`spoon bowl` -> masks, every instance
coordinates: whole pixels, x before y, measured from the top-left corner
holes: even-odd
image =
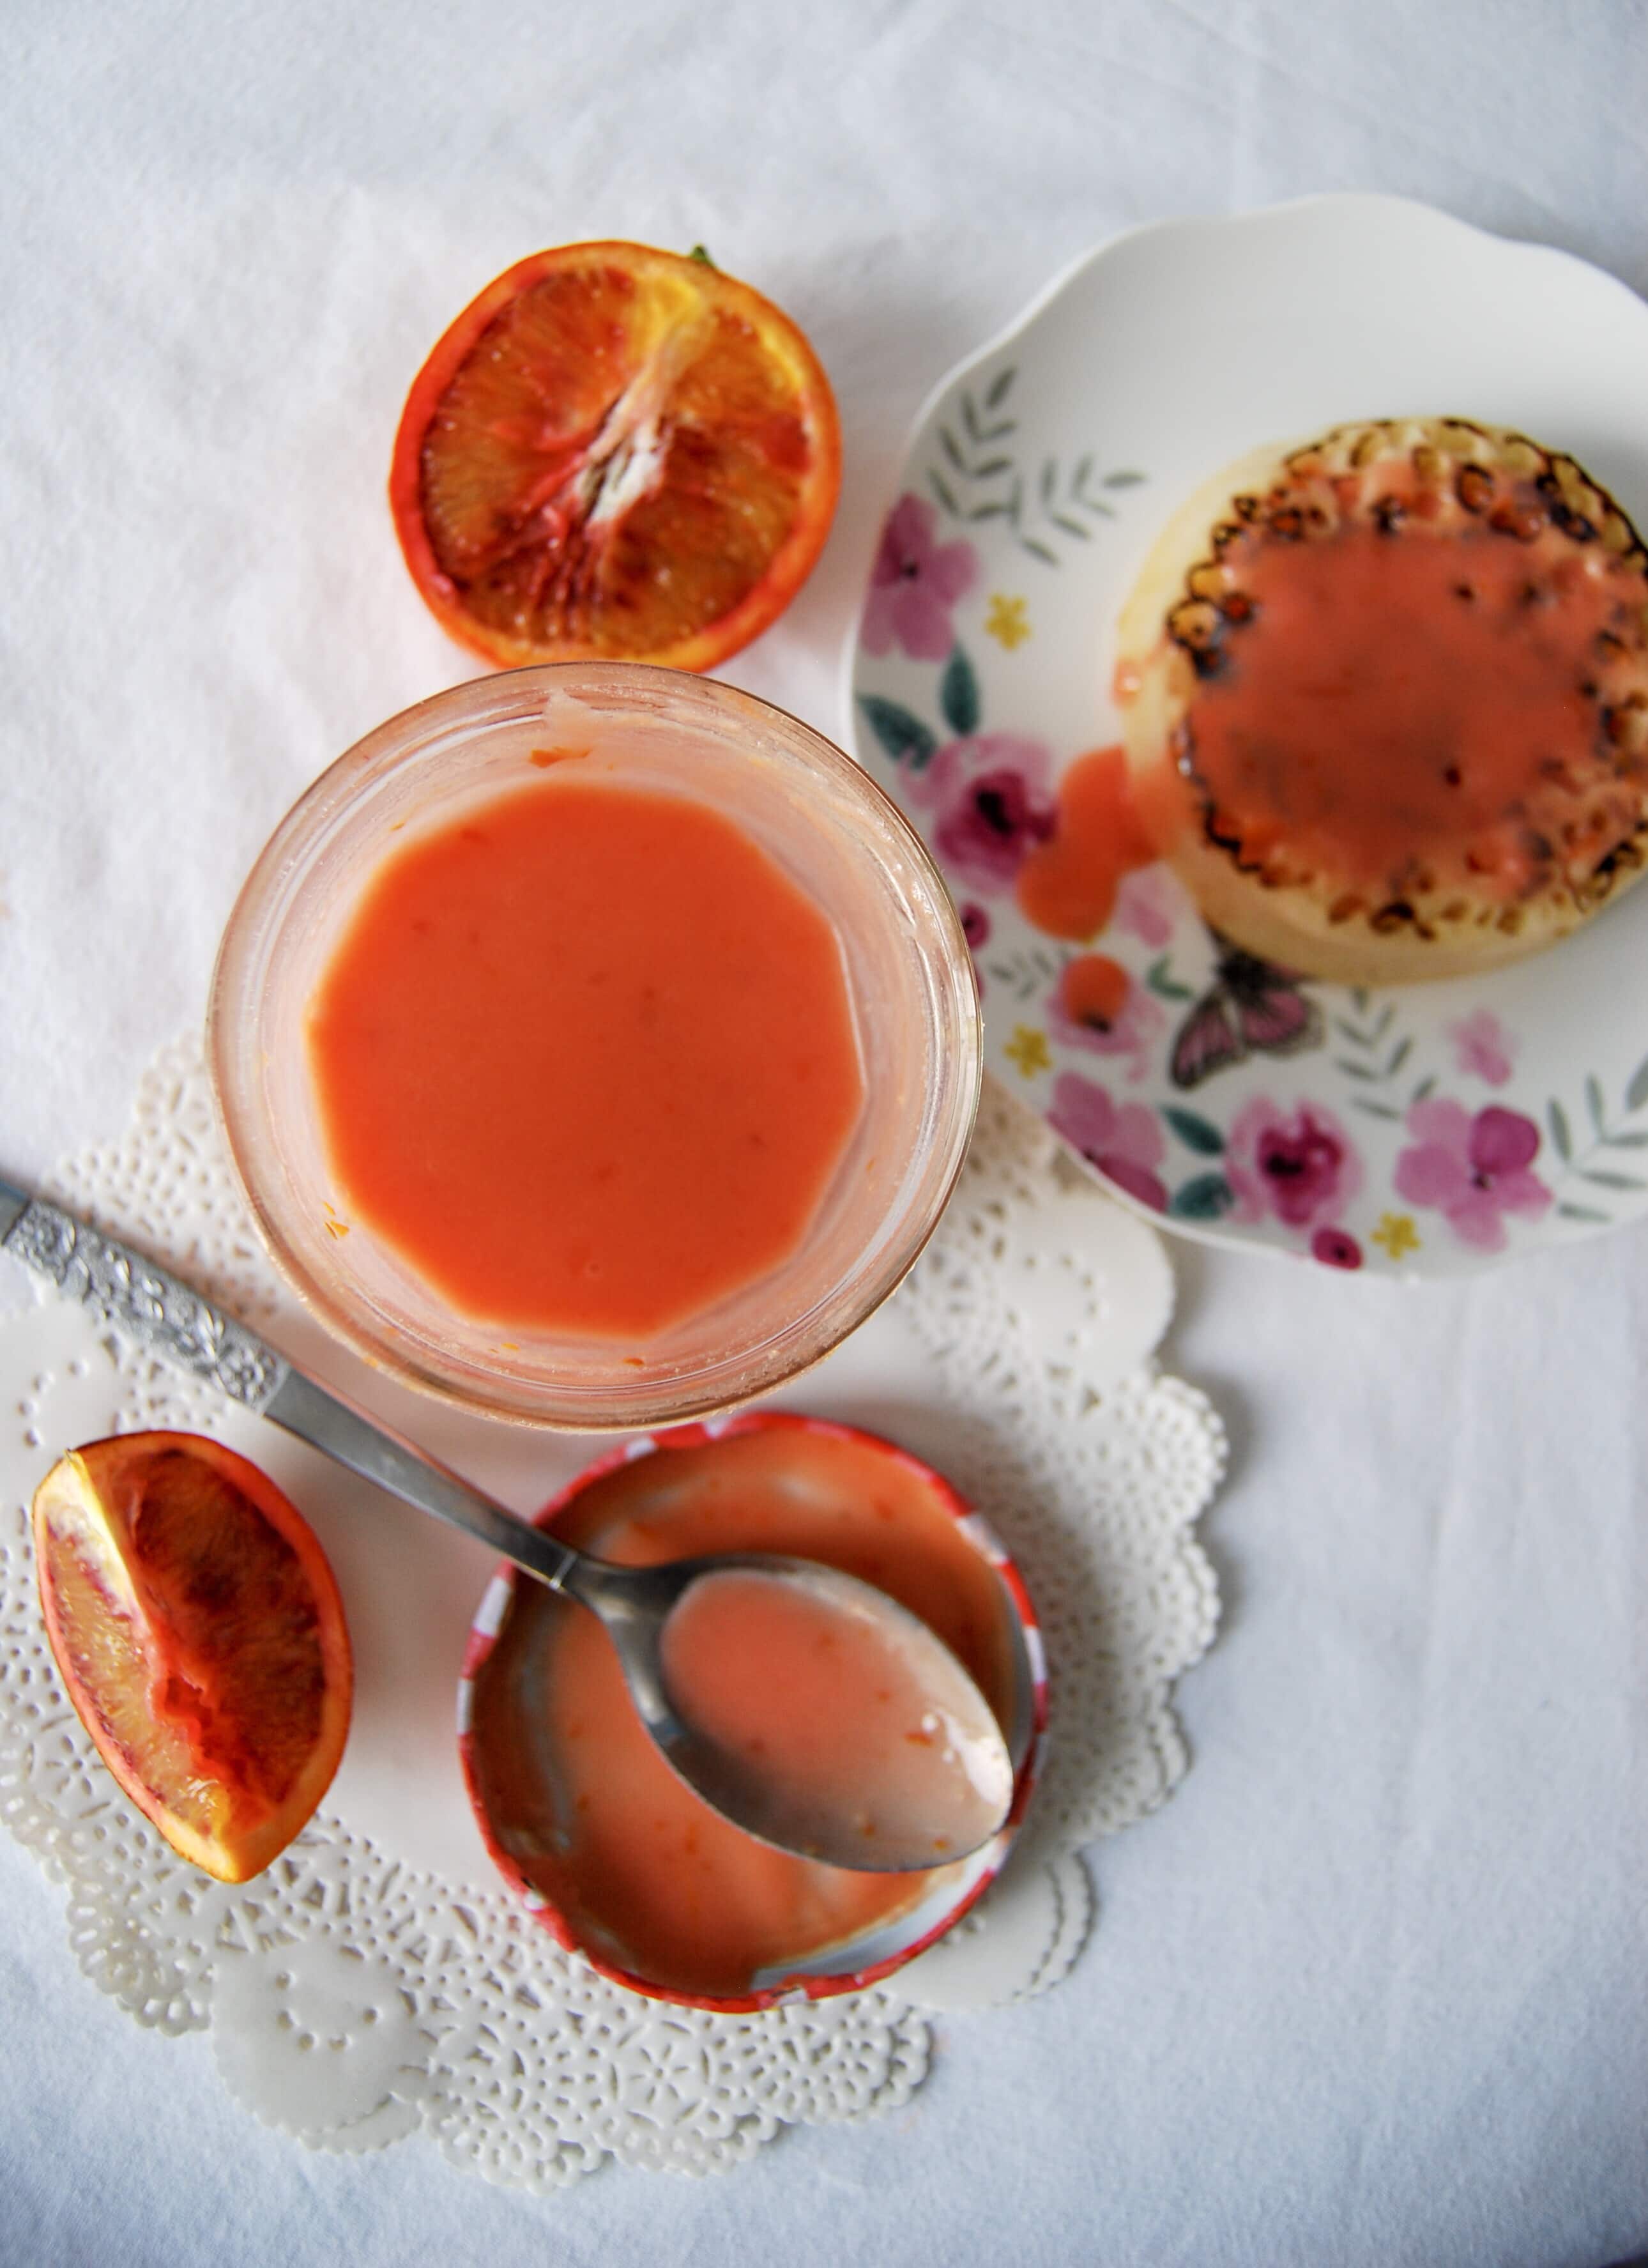
[[[611,1637],[642,1722],[670,1766],[711,1807],[759,1840],[832,1866],[864,1872],[913,1872],[969,1856],[1001,1830],[1013,1800],[1014,1765],[989,1704],[959,1660],[916,1615],[872,1585],[818,1562],[775,1554],[721,1553],[632,1569],[563,1549],[570,1562],[554,1586],[597,1614]]]

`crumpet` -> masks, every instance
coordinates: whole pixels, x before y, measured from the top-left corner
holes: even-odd
[[[1575,931],[1640,877],[1648,849],[1648,554],[1627,515],[1576,461],[1508,430],[1459,420],[1408,419],[1342,425],[1317,441],[1267,446],[1225,468],[1184,505],[1160,535],[1122,611],[1117,677],[1133,794],[1147,830],[1218,931],[1250,953],[1307,975],[1364,985],[1473,973],[1519,958]]]

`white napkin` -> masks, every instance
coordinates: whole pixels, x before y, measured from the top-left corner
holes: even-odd
[[[1244,0],[1047,0],[1015,10],[917,0],[569,5],[39,0],[11,12],[0,113],[0,523],[7,533],[0,767],[0,1167],[27,1176],[120,1123],[142,1064],[202,1010],[217,938],[243,873],[289,801],[360,733],[472,668],[427,617],[401,564],[382,493],[402,395],[434,336],[492,274],[539,245],[607,233],[711,251],[806,326],[840,389],[848,457],[841,518],[820,570],[783,623],[726,673],[839,733],[838,661],[908,424],[925,391],[1081,250],[1124,225],[1344,186],[1404,191],[1648,279],[1648,11],[1503,0],[1323,0],[1306,9]],[[416,2142],[364,2161],[320,2160],[250,2125],[217,2088],[206,2047],[139,2034],[74,1974],[54,1894],[0,1837],[0,2253],[15,2260],[200,2262],[997,2262],[1598,2264],[1648,2245],[1644,1610],[1642,1233],[1415,1296],[1234,1256],[1193,1256],[1175,1368],[1206,1381],[1237,1429],[1239,1465],[1211,1527],[1230,1603],[1226,1634],[1182,1694],[1196,1765],[1165,1813],[1098,1856],[1100,1935],[1068,1985],[1019,2013],[945,2025],[936,2074],[905,2117],[788,2139],[726,2181],[695,2188],[612,2172],[542,2204],[489,2191]]]

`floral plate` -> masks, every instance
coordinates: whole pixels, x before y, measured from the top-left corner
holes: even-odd
[[[1076,1021],[1062,1009],[1059,980],[1078,949],[1041,935],[1019,914],[1012,887],[1023,856],[1051,831],[1057,778],[1071,758],[1117,737],[1110,686],[1116,612],[1159,526],[1209,472],[1256,444],[1379,415],[1460,415],[1512,425],[1572,452],[1648,526],[1648,306],[1615,280],[1561,252],[1497,239],[1428,208],[1395,199],[1346,195],[1226,219],[1166,223],[1135,232],[1083,258],[1015,326],[945,379],[919,417],[849,658],[851,745],[924,832],[962,909],[984,997],[987,1060],[1116,1189],[1190,1234],[1411,1277],[1468,1272],[1530,1247],[1593,1234],[1648,1211],[1648,886],[1556,949],[1484,977],[1371,991],[1308,983],[1221,947],[1165,866],[1125,877],[1092,975],[1111,988],[1102,1020]]]

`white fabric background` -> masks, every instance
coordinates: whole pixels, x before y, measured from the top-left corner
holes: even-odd
[[[848,0],[798,11],[747,1],[323,2],[10,0],[0,106],[0,520],[8,541],[0,629],[0,1162],[24,1176],[118,1123],[148,1055],[202,1009],[216,939],[239,879],[280,812],[321,765],[383,716],[469,672],[411,593],[381,499],[402,394],[436,333],[491,274],[538,245],[606,233],[711,250],[806,324],[839,387],[848,452],[842,513],[821,567],[784,624],[727,673],[837,733],[837,662],[907,426],[927,387],[1081,249],[1132,222],[1354,186],[1424,196],[1486,226],[1564,246],[1648,287],[1648,10],[1637,0],[1023,1],[1016,7]],[[1602,2264],[1648,2247],[1647,1241],[1642,1230],[1465,1285],[1415,1292],[1181,1246],[1181,1314],[1169,1359],[1213,1392],[1233,1426],[1236,1469],[1208,1527],[1228,1601],[1225,1635],[1181,1697],[1196,1764],[1167,1811],[1097,1855],[1100,1930],[1070,1983],[1024,2011],[944,2024],[936,2073],[908,2111],[861,2130],[797,2132],[727,2179],[696,2185],[610,2171],[551,2201],[493,2192],[413,2144],[366,2161],[316,2158],[255,2127],[222,2096],[204,2044],[142,2035],[79,1980],[65,1948],[60,1896],[0,1838],[0,2258],[34,2263],[735,2262],[1360,2264]]]

